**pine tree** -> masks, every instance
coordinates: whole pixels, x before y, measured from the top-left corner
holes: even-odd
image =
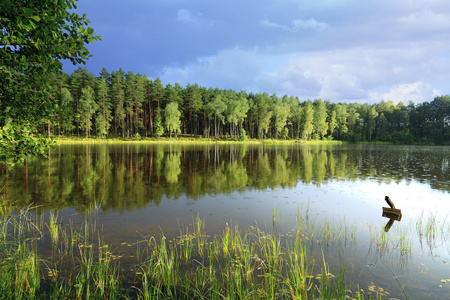
[[[275,139],[278,139],[278,133],[282,132],[282,131],[286,124],[287,118],[288,118],[290,114],[290,110],[288,104],[279,100],[279,98],[273,96],[273,97],[275,103],[275,100],[279,102],[275,104],[274,113],[275,134]]]
[[[302,129],[303,127],[302,134],[302,139],[307,139],[309,140],[314,127],[313,123],[314,115],[314,109],[313,105],[310,101],[306,101],[304,107],[302,111]]]
[[[105,77],[104,79],[101,77],[97,79],[96,90],[96,102],[98,105],[98,111],[96,119],[97,130],[98,134],[104,137],[108,135],[111,124],[111,118],[112,120],[111,111],[111,103],[108,94],[108,89]]]
[[[185,101],[188,107],[189,113],[189,119],[191,123],[192,121],[193,126],[193,130],[194,136],[198,136],[198,114],[203,105],[201,95],[199,88],[197,84],[191,85],[189,83],[186,89],[186,101]]]
[[[94,98],[94,90],[89,86],[82,89],[81,97],[79,103],[80,104],[78,117],[80,121],[80,127],[85,130],[86,138],[90,137],[90,132],[92,125],[92,117],[98,108],[98,106]]]
[[[156,116],[155,117],[155,135],[156,137],[160,137],[164,133],[164,129],[162,117],[161,112],[161,108],[157,107],[155,111]]]
[[[258,126],[259,138],[262,139],[264,138],[264,133],[266,132],[267,133],[269,128],[271,117],[272,119],[273,112],[272,108],[273,104],[272,103],[272,99],[266,93],[257,95],[255,99],[257,103],[257,110]]]
[[[205,108],[210,118],[214,118],[214,132],[216,139],[218,136],[218,122],[223,122],[225,118],[223,114],[223,113],[226,109],[226,105],[222,99],[222,95],[220,94],[216,96],[215,96],[213,101],[209,102],[206,106]]]
[[[327,112],[325,104],[321,99],[319,99],[314,101],[314,111],[313,120],[314,130],[315,132],[318,136],[323,138],[327,132],[328,128],[327,117]]]
[[[75,114],[73,109],[74,101],[72,96],[70,92],[67,88],[63,87],[61,90],[60,111],[60,125],[62,128],[64,132],[71,132],[75,127],[73,123],[74,121]]]
[[[123,70],[120,68],[118,72],[113,72],[111,78],[112,76],[111,83],[111,96],[112,104],[114,108],[114,127],[116,135],[117,135],[119,127],[121,129],[123,138],[125,136],[124,132],[125,128],[124,129],[125,112],[124,103],[125,99],[124,84],[123,80],[124,74]]]

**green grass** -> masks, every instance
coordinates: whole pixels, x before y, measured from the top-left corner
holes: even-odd
[[[225,224],[221,233],[210,236],[206,233],[206,223],[198,216],[193,218],[192,225],[180,227],[177,237],[169,238],[164,235],[144,237],[134,244],[136,253],[133,259],[121,257],[119,245],[109,245],[104,242],[102,232],[97,227],[97,208],[89,210],[82,224],[63,224],[57,213],[50,212],[46,218],[36,218],[32,208],[26,208],[0,220],[0,299],[7,299],[182,299],[360,299],[385,296],[387,291],[371,283],[363,290],[360,286],[368,283],[358,282],[351,284],[346,276],[347,261],[344,252],[339,254],[338,264],[330,268],[327,255],[336,255],[335,249],[356,246],[356,228],[348,226],[344,220],[340,221],[325,219],[318,221],[309,219],[309,207],[298,212],[296,229],[280,234],[281,226],[278,209],[274,206],[271,225],[267,230],[255,225],[244,231],[235,223]],[[448,236],[448,224],[437,224],[436,219],[432,215],[425,220],[422,216],[410,226],[397,226],[387,233],[381,228],[370,228],[371,248],[379,262],[384,255],[399,254],[401,263],[408,259],[412,249],[411,228],[415,228],[424,241],[434,244],[436,239]],[[389,269],[400,287],[404,297],[409,299],[400,281]]]
[[[214,138],[215,137],[208,138],[188,136],[187,134],[182,136],[169,138],[170,137],[161,137],[157,138],[143,137],[142,139],[138,140],[131,138],[105,138],[93,137],[89,138],[72,136],[68,137],[55,137],[54,140],[57,144],[66,144],[81,143],[86,144],[93,143],[91,144],[104,143],[136,143],[167,144],[172,143],[183,144],[209,144],[213,143],[226,144],[233,144],[237,143],[246,144],[291,144],[295,143],[308,144],[339,144],[343,143],[342,141],[324,140],[307,140],[289,139],[285,140],[269,139],[249,139],[242,141],[228,137]]]
[[[86,214],[84,223],[63,225],[56,213],[49,213],[47,226],[43,226],[44,219],[35,217],[30,207],[0,220],[0,299],[44,298],[55,299],[112,299],[121,298],[158,299],[260,299],[274,298],[295,299],[315,299],[332,298],[340,295],[355,296],[357,291],[351,292],[345,281],[345,272],[335,275],[330,274],[325,257],[313,258],[312,252],[310,224],[300,215],[297,228],[292,235],[280,235],[274,231],[270,233],[253,226],[243,233],[237,224],[225,224],[222,234],[208,236],[205,232],[205,223],[197,215],[191,226],[181,228],[178,237],[170,239],[164,236],[144,238],[136,244],[137,262],[133,263],[124,260],[111,249],[115,246],[106,244],[96,225],[96,209]],[[278,213],[275,207],[273,215],[274,226],[278,226]],[[53,245],[46,252],[46,245]]]

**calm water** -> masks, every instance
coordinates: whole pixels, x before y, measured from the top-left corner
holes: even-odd
[[[42,213],[57,210],[64,221],[81,221],[84,213],[95,203],[100,210],[97,223],[102,224],[106,243],[119,245],[124,242],[134,242],[147,235],[159,236],[162,231],[168,237],[178,235],[180,226],[189,224],[197,214],[206,221],[206,229],[211,233],[220,233],[228,222],[238,223],[242,229],[257,224],[261,227],[271,226],[273,210],[277,209],[283,229],[286,233],[295,227],[299,211],[308,211],[309,218],[319,226],[327,222],[334,224],[344,221],[357,230],[357,243],[341,246],[336,256],[336,248],[322,248],[329,257],[328,262],[333,270],[338,270],[343,259],[347,264],[346,271],[349,279],[363,287],[374,285],[390,293],[384,297],[403,298],[400,283],[413,299],[450,299],[450,282],[442,282],[450,278],[450,181],[449,159],[450,147],[363,145],[338,145],[306,146],[298,144],[289,146],[255,145],[196,146],[135,144],[97,145],[62,145],[51,151],[51,160],[31,159],[12,168],[0,167],[2,214],[10,213],[14,208],[34,203]],[[403,212],[402,220],[394,223],[388,233],[394,240],[397,232],[405,232],[412,245],[411,252],[403,253],[399,250],[378,251],[371,241],[372,234],[380,234],[389,220],[381,216],[382,206],[387,206],[383,199],[387,194]],[[425,223],[431,215],[435,219],[434,224],[448,233],[428,242],[417,230],[417,223],[421,218]]]

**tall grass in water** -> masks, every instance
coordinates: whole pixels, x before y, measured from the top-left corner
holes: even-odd
[[[36,241],[42,237],[42,233],[24,209],[12,217],[4,218],[1,223],[0,228],[1,231],[0,236],[0,297],[3,299],[20,299],[31,298],[39,292],[40,288],[39,263],[36,252]]]
[[[50,233],[52,242],[52,245],[56,245],[58,243],[59,239],[59,234],[58,217],[58,213],[56,213],[50,212],[49,220],[48,229]]]
[[[438,235],[438,230],[439,228],[436,221],[436,217],[434,215],[430,214],[427,219],[424,220],[423,211],[421,215],[416,221],[416,228],[422,248],[423,248],[425,242],[431,254],[436,247]],[[441,234],[445,231],[443,226],[441,229]]]
[[[183,230],[182,235],[170,242],[163,236],[158,244],[153,236],[147,240],[147,244],[149,256],[136,273],[137,282],[136,286],[139,296],[145,299],[157,299],[161,298],[180,299],[265,299],[281,298],[286,299],[320,299],[353,296],[345,282],[345,270],[336,276],[331,274],[323,256],[319,265],[311,255],[310,236],[299,227],[294,236],[282,243],[280,237],[261,230],[257,227],[252,227],[245,233],[241,232],[237,224],[225,224],[223,233],[205,241],[202,221],[197,218],[191,230]],[[189,241],[190,251],[186,251],[187,241]]]
[[[197,216],[192,225],[181,229],[178,238],[168,239],[162,234],[161,238],[149,237],[139,243],[138,263],[124,269],[118,257],[103,240],[101,232],[96,229],[95,214],[94,210],[85,216],[85,222],[79,225],[63,226],[55,213],[46,229],[40,223],[44,220],[34,219],[25,211],[13,217],[1,219],[0,226],[0,298],[101,299],[131,298],[148,299],[324,299],[352,297],[362,298],[357,291],[351,292],[345,277],[345,263],[341,267],[341,271],[334,274],[330,271],[324,255],[315,258],[312,244],[315,227],[302,216],[298,217],[297,228],[292,236],[274,234],[271,230],[262,230],[256,226],[242,232],[237,224],[224,224],[223,233],[210,237],[205,234],[205,223]],[[315,240],[325,245],[331,242],[330,233],[344,239],[345,227],[328,221],[326,230],[316,234]],[[39,250],[40,243],[58,243],[46,259]],[[57,226],[58,238],[55,242],[56,231],[52,233],[51,226]],[[274,209],[275,225],[278,226],[277,213]]]
[[[39,299],[43,298],[58,299],[68,298],[72,299],[97,299],[114,298],[121,295],[118,268],[118,264],[110,262],[112,255],[99,236],[96,244],[89,240],[87,244],[85,238],[91,235],[84,232],[87,227],[90,231],[90,226],[85,226],[78,230],[71,228],[70,233],[58,223],[57,214],[50,214],[47,230],[43,230],[43,219],[37,218],[29,211],[33,210],[30,207],[8,217],[1,217],[0,222],[0,299]],[[52,251],[47,259],[43,259],[41,253],[37,250],[44,244],[52,244]],[[72,251],[76,247],[78,252]],[[62,236],[62,240],[58,237]]]

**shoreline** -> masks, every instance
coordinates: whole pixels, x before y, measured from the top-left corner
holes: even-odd
[[[169,144],[173,143],[174,144],[342,144],[347,142],[331,140],[284,140],[266,139],[262,140],[256,139],[248,139],[243,141],[227,138],[216,139],[214,138],[189,137],[167,138],[168,137],[152,138],[130,139],[124,138],[109,138],[105,139],[101,138],[76,138],[72,137],[66,138],[61,138],[53,138],[54,144],[90,143],[138,143]]]

